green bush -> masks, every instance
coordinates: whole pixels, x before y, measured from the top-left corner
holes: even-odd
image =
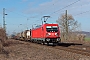
[[[90,38],[88,37],[85,38],[86,41],[90,41]]]

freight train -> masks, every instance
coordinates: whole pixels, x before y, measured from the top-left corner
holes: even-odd
[[[31,30],[27,30],[23,31],[21,33],[17,33],[16,37],[18,37],[15,39],[20,40],[26,41],[30,40],[31,36],[30,33],[31,35]]]
[[[60,29],[58,25],[59,24],[45,24],[38,26],[35,28],[29,29],[31,30],[26,30],[22,32],[17,34],[17,37],[21,40],[30,40],[31,42],[35,42],[44,44],[47,43],[47,45],[50,43],[56,44],[60,42],[61,42],[60,35]]]

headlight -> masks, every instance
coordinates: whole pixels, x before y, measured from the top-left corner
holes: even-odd
[[[47,33],[46,36],[50,36],[51,34],[52,33]]]
[[[51,40],[47,38],[46,41],[50,41]]]
[[[55,33],[56,36],[58,36],[58,33]]]
[[[57,38],[57,41],[60,41],[60,38]]]

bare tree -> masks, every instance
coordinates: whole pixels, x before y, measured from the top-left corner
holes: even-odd
[[[5,42],[5,38],[6,38],[5,34],[5,30],[2,28],[0,28],[0,51],[1,53],[3,49],[3,45]]]
[[[61,33],[61,39],[66,40],[65,38],[67,37],[67,39],[69,39],[70,41],[70,39],[72,35],[71,36],[72,32],[79,30],[77,29],[80,28],[80,24],[77,23],[79,22],[75,20],[72,15],[69,14],[68,13],[66,18],[66,14],[62,14],[61,17],[57,18],[59,19],[55,21],[60,25],[62,35]],[[66,37],[66,35],[67,35],[67,36]],[[73,36],[73,38],[74,38],[74,37]]]

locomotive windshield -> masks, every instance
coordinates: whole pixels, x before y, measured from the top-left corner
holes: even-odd
[[[47,26],[46,29],[47,32],[58,32],[58,26]]]

